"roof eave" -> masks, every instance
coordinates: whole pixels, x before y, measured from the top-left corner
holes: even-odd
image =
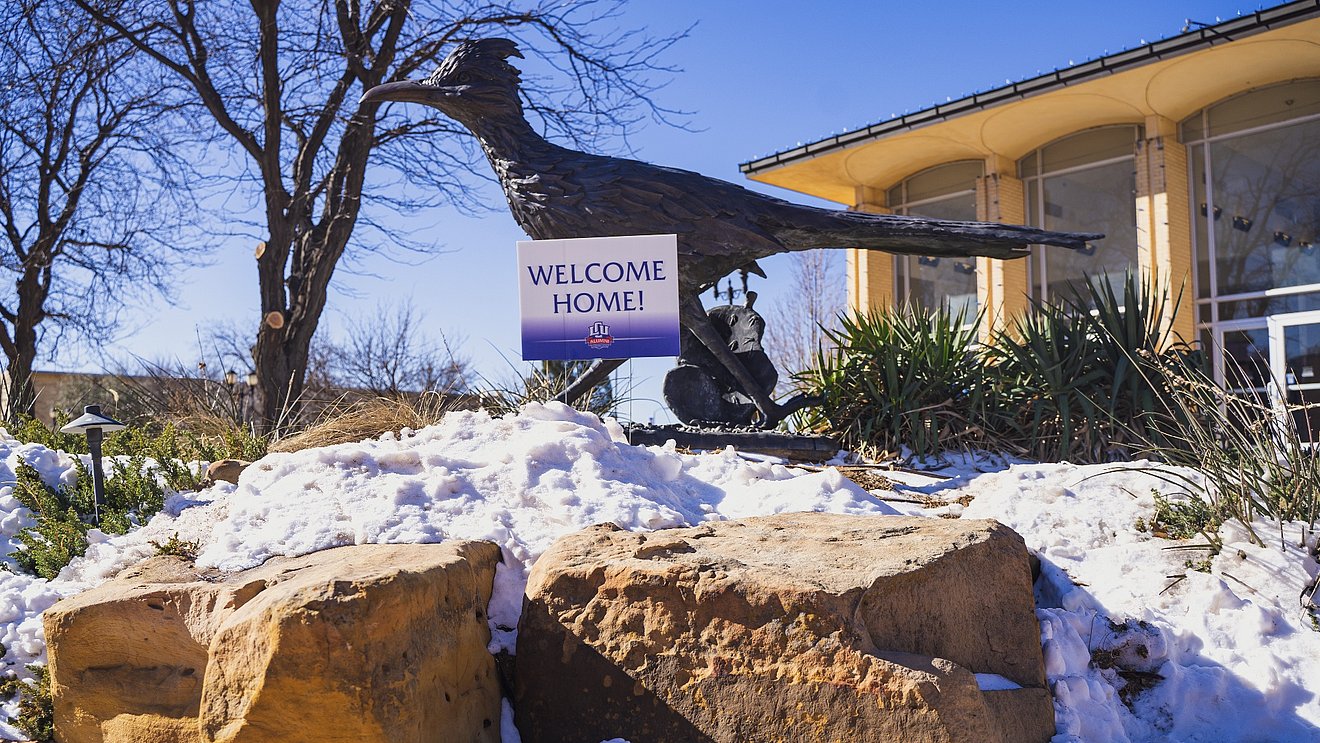
[[[1320,16],[1320,0],[1298,0],[1166,39],[1003,86],[803,145],[738,165],[741,172],[751,176],[800,160],[816,157],[834,150],[973,113],[1008,101],[1023,99],[1136,67],[1193,52]]]

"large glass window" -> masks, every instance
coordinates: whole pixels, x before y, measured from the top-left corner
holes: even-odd
[[[1241,340],[1247,326],[1260,335],[1268,317],[1320,309],[1320,80],[1301,80],[1251,91],[1204,109],[1181,123],[1181,135],[1189,147],[1193,233],[1197,264],[1198,322],[1223,355],[1219,361],[1221,381],[1234,386],[1231,371],[1250,357],[1257,363],[1260,355],[1243,352]]]
[[[1049,144],[1019,161],[1019,174],[1026,183],[1028,224],[1051,230],[1102,233],[1106,236],[1077,251],[1038,245],[1031,258],[1030,269],[1033,296],[1050,300],[1088,296],[1085,281],[1109,283],[1119,292],[1125,271],[1135,270],[1137,257],[1134,154],[1139,127],[1122,126],[1089,130]]]
[[[973,322],[978,312],[975,258],[897,256],[896,265],[897,296],[900,300],[927,307],[947,306],[955,316],[961,314],[968,323]],[[895,213],[951,220],[972,221],[976,219],[975,180],[983,174],[983,164],[979,161],[962,161],[934,167],[909,178],[888,191],[888,203]]]

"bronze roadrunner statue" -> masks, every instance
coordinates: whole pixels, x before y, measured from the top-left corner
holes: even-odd
[[[504,38],[461,42],[426,80],[390,82],[366,91],[363,102],[403,101],[427,104],[461,123],[476,136],[501,183],[515,220],[534,240],[650,234],[678,234],[680,320],[754,399],[762,427],[772,427],[793,410],[775,403],[722,340],[701,304],[699,295],[723,277],[762,258],[783,252],[819,248],[855,247],[929,256],[986,256],[1011,259],[1026,256],[1028,244],[1045,244],[1077,249],[1101,235],[1050,232],[1021,226],[839,211],[798,205],[692,172],[568,149],[547,141],[525,120],[519,92],[520,75],[507,59],[521,56],[515,43]],[[577,399],[621,364],[621,360],[599,360],[560,397],[567,402]]]

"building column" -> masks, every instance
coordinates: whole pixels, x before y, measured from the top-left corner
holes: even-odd
[[[846,251],[848,290],[848,309],[856,315],[864,315],[870,312],[892,307],[894,300],[894,255],[882,251],[851,248]],[[889,214],[893,211],[886,206],[884,190],[865,186],[856,186],[854,211],[879,214]]]
[[[1194,290],[1192,274],[1193,261],[1191,235],[1187,147],[1178,141],[1177,123],[1161,116],[1147,116],[1145,123],[1145,137],[1137,143],[1135,155],[1136,179],[1136,213],[1139,269],[1143,278],[1154,281],[1168,292],[1165,326],[1187,343],[1196,340]]]
[[[978,257],[976,261],[978,306],[985,316],[980,329],[981,340],[987,340],[994,331],[1003,329],[1011,318],[1025,312],[1029,304],[1028,258],[1008,260]],[[1025,190],[1023,181],[1016,177],[1015,162],[993,154],[985,162],[985,175],[976,180],[977,219],[984,221],[1017,224],[1024,224],[1026,220]]]

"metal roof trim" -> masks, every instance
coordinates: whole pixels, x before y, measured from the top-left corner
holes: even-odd
[[[843,146],[979,110],[1001,101],[1028,96],[1074,84],[1079,81],[1118,72],[1131,67],[1206,48],[1254,34],[1320,16],[1320,0],[1297,0],[1165,39],[1012,83],[802,145],[740,164],[738,169],[745,174],[752,174],[795,161],[816,156]]]

